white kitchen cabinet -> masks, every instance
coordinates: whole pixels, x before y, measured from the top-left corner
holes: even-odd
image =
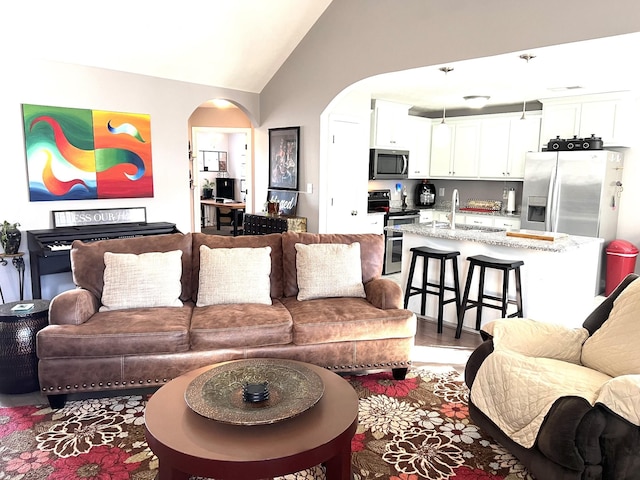
[[[509,176],[509,144],[511,124],[511,118],[495,118],[482,121],[480,131],[479,162],[478,173],[481,178],[504,178]]]
[[[512,119],[510,123],[509,148],[507,167],[507,177],[511,179],[517,179],[524,178],[525,161],[527,152],[537,152],[540,139],[541,122],[542,118],[540,114],[527,114],[524,120],[520,118]]]
[[[408,115],[407,126],[409,152],[409,178],[416,179],[420,179],[429,178],[430,174],[429,170],[431,150],[432,120],[424,117]]]
[[[430,209],[420,209],[419,213],[420,217],[419,222],[422,223],[431,223],[434,219],[434,211]]]
[[[481,215],[465,214],[464,219],[464,224],[468,225],[483,226],[490,227],[494,226],[494,217],[490,215]],[[457,221],[458,224],[463,222]]]
[[[540,147],[544,148],[550,140],[560,136],[560,138],[570,139],[575,136],[579,138],[588,138],[593,134],[597,137],[601,137],[606,146],[625,146],[629,145],[630,111],[630,104],[626,92],[617,92],[617,93],[542,100],[543,110],[542,129],[540,139]]]
[[[527,152],[538,150],[541,116],[537,114],[529,114],[523,121],[520,115],[491,118],[482,120],[481,125],[478,173],[480,178],[501,179],[520,179],[524,177],[524,171],[525,157]]]
[[[364,228],[361,233],[384,234],[384,229],[385,225],[384,220],[385,216],[384,213],[370,213],[372,214],[367,214]]]
[[[498,216],[494,218],[494,227],[505,228],[508,230],[516,230],[520,229],[521,223],[520,219],[516,217],[506,217]]]
[[[571,138],[579,133],[580,113],[580,104],[548,104],[544,103],[543,108],[542,130],[540,137],[540,145],[541,149],[547,147],[548,142],[558,136],[561,138]]]
[[[409,149],[407,134],[408,124],[408,111],[411,106],[380,100],[375,100],[371,121],[371,148]]]
[[[443,125],[438,123],[432,128],[432,138],[430,177],[450,177],[477,178],[478,170],[480,120],[462,120],[458,121],[452,120]]]

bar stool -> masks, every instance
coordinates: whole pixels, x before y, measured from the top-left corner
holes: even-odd
[[[443,251],[423,246],[411,248],[412,256],[405,292],[404,303],[404,309],[408,307],[409,298],[414,295],[421,295],[421,315],[425,316],[426,302],[426,294],[438,295],[438,305],[437,332],[442,334],[443,324],[443,313],[444,305],[455,302],[457,316],[460,316],[460,291],[457,258],[461,253],[457,251]],[[429,259],[433,259],[440,262],[439,283],[428,282],[428,269]],[[412,284],[416,261],[419,256],[423,259],[423,278],[421,287],[414,287]],[[451,260],[454,284],[450,287],[445,285],[445,269],[447,260]],[[445,291],[450,291],[454,292],[454,297],[446,300],[444,298]],[[434,288],[437,290],[429,290],[429,286]]]
[[[480,330],[482,315],[482,307],[486,307],[501,310],[503,318],[519,317],[523,317],[520,267],[524,265],[524,261],[514,260],[504,260],[482,255],[466,257],[470,264],[459,314],[455,338],[460,338],[465,312],[472,308],[477,308],[476,315],[476,330]],[[502,288],[502,292],[501,296],[489,295],[484,292],[485,273],[487,268],[501,270],[503,274]],[[473,274],[476,266],[480,267],[478,292],[478,296],[476,300],[469,299],[469,293],[473,278]],[[508,299],[509,273],[514,270],[516,291],[515,299]],[[507,316],[507,309],[509,304],[517,305],[517,311]],[[485,300],[490,300],[499,302],[499,304],[486,303]]]

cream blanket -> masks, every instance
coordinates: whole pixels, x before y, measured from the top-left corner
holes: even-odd
[[[564,396],[575,396],[583,398],[592,405],[601,403],[632,423],[640,426],[640,375],[630,374],[613,378],[607,374],[580,364],[583,344],[589,333],[584,329],[568,329],[559,325],[544,323],[526,319],[508,319],[495,321],[488,329],[494,336],[494,352],[485,359],[478,372],[472,387],[470,397],[474,404],[511,438],[528,449],[534,445],[540,427],[550,408],[557,399]]]

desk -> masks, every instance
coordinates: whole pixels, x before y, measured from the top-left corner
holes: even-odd
[[[245,212],[246,204],[242,202],[227,203],[219,201],[216,199],[200,199],[201,205],[203,205],[216,208],[216,219],[218,231],[220,229],[219,216],[220,215],[219,208],[226,208],[230,210],[233,218],[233,236],[238,236],[238,226],[240,217],[239,213]]]
[[[0,254],[0,265],[5,266],[8,264],[7,258],[12,258],[12,263],[18,272],[18,279],[19,285],[20,299],[22,302],[24,295],[24,276],[25,266],[23,257],[25,253],[19,252],[15,254]],[[0,285],[0,298],[4,304],[4,297]]]

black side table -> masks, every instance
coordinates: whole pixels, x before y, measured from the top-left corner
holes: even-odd
[[[48,318],[49,300],[34,299],[22,302],[13,302],[0,305],[0,393],[11,394],[27,393],[39,390],[38,373],[37,369],[38,361],[36,354],[36,333],[48,324]],[[33,303],[34,307],[28,311],[22,312],[11,311],[11,308],[20,303]]]

